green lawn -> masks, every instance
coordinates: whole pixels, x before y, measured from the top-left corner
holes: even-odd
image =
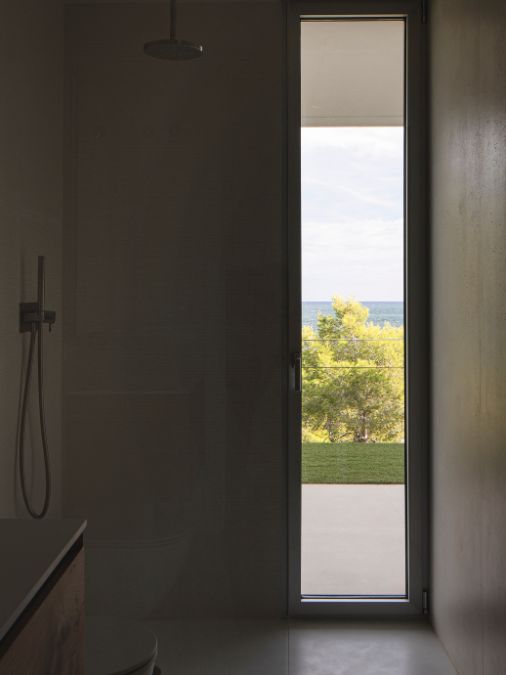
[[[333,484],[337,483],[358,484],[392,484],[404,482],[404,445],[400,443],[376,443],[372,444],[354,443],[302,443],[302,483]]]

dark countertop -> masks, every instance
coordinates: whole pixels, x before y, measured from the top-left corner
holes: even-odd
[[[0,519],[0,640],[3,638],[54,571],[67,553],[83,533],[86,527],[86,521],[78,520],[56,520]]]

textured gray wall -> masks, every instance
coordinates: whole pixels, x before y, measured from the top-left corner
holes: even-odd
[[[115,4],[68,6],[66,10],[67,80],[66,183],[65,227],[64,492],[65,513],[89,517],[88,557],[90,605],[104,611],[145,614],[280,614],[284,611],[286,539],[283,377],[284,288],[281,6],[274,3],[193,4],[180,7],[178,30],[180,37],[204,42],[206,54],[200,61],[181,63],[155,61],[142,55],[142,43],[166,34],[165,5]]]
[[[506,671],[506,412],[506,6],[502,0],[433,0],[431,7],[431,62],[433,284],[433,611],[435,627],[461,675],[498,675]]]
[[[63,4],[61,0],[25,0],[21,2],[0,2],[0,85],[2,93],[0,112],[0,429],[0,517],[9,517],[26,515],[17,489],[16,456],[16,435],[22,371],[26,363],[28,336],[19,334],[19,302],[36,300],[36,267],[38,254],[46,254],[48,267],[46,295],[48,308],[58,311],[57,323],[46,343],[47,420],[55,482],[52,513],[57,513],[59,497],[59,463],[61,435],[61,241],[62,163],[63,63]],[[29,417],[30,427],[26,434],[28,456],[34,451],[39,462],[40,445],[36,404],[36,399],[32,398]],[[34,505],[38,508],[42,498],[40,490],[43,475],[36,463],[33,490]]]

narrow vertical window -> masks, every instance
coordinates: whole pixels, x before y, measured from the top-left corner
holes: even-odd
[[[302,397],[300,427],[301,443],[301,595],[306,598],[345,597],[407,597],[405,314],[405,125],[405,21],[401,19],[363,19],[307,19],[301,21],[301,317]]]

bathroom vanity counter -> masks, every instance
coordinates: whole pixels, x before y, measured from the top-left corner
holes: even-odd
[[[49,672],[58,665],[54,660],[72,654],[76,664],[75,669],[64,671],[80,673],[82,626],[84,610],[84,577],[83,538],[86,522],[75,520],[0,520],[0,674],[32,673],[31,662],[37,662],[34,672],[42,673]]]

